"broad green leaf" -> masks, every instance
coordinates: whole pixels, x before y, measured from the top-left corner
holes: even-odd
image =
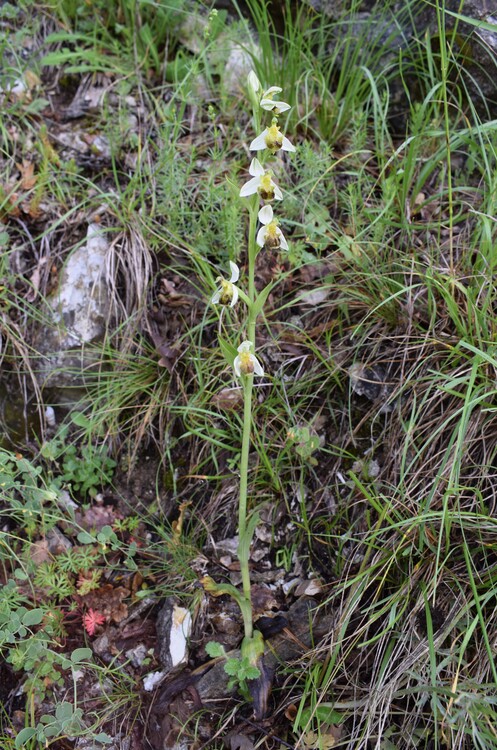
[[[247,523],[244,535],[239,538],[239,549],[238,553],[240,559],[248,558],[250,547],[256,526],[258,525],[260,518],[258,513],[254,512],[250,517]]]
[[[48,726],[43,730],[45,737],[54,737],[58,736],[62,733],[62,729],[58,724],[53,725]]]
[[[91,544],[95,542],[96,541],[94,537],[87,532],[85,531],[81,531],[77,536],[77,540],[82,544]]]
[[[314,709],[309,708],[303,709],[300,720],[300,727],[305,728],[311,719],[311,717],[317,720],[321,724],[338,724],[344,720],[344,714],[334,709],[333,704],[329,703],[322,703]]]
[[[55,714],[56,718],[60,721],[64,721],[68,719],[73,717],[74,709],[73,705],[69,701],[65,701],[56,705]]]
[[[25,613],[22,619],[22,624],[28,627],[35,625],[41,624],[44,614],[43,609],[39,608],[36,608]]]
[[[87,428],[91,427],[92,423],[90,419],[88,419],[84,413],[80,412],[75,412],[71,415],[71,419],[74,424],[80,427]]]
[[[115,533],[110,525],[104,525],[97,536],[98,541],[104,542],[108,541],[114,537],[115,537]]]
[[[220,336],[219,335],[218,340],[221,351],[227,362],[230,367],[233,367],[234,360],[237,355],[237,351],[235,347],[229,342]]]
[[[254,302],[253,309],[254,314],[257,315],[260,313],[266,301],[269,294],[275,285],[271,281],[257,296]]]
[[[92,650],[89,648],[85,648],[81,647],[83,648],[78,648],[72,651],[70,658],[73,663],[78,663],[84,660],[91,659],[92,655]]]
[[[20,748],[24,746],[30,740],[36,735],[36,729],[32,727],[24,727],[17,735],[15,741],[15,748]]]

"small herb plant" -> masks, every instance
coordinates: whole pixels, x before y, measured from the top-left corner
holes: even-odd
[[[250,548],[254,532],[259,520],[258,513],[248,508],[248,476],[252,423],[252,406],[254,377],[264,377],[264,370],[256,354],[256,323],[273,285],[269,283],[262,291],[257,291],[255,282],[257,257],[261,250],[288,250],[288,243],[281,229],[273,204],[283,199],[283,193],[275,181],[271,161],[279,151],[294,152],[295,148],[281,131],[278,122],[280,114],[290,109],[290,105],[276,98],[283,89],[273,85],[265,91],[253,70],[248,77],[247,86],[253,114],[253,126],[257,134],[248,147],[259,155],[252,159],[249,168],[250,179],[241,187],[239,195],[247,204],[249,215],[249,233],[247,257],[247,280],[245,288],[239,285],[240,269],[234,261],[230,261],[230,278],[217,278],[217,288],[212,298],[212,303],[232,308],[242,301],[246,308],[247,315],[241,336],[242,340],[236,348],[231,342],[219,337],[220,348],[241,384],[243,391],[243,419],[242,442],[239,470],[240,478],[238,516],[239,539],[237,552],[242,578],[242,594],[231,584],[218,584],[209,578],[204,578],[204,588],[209,592],[230,594],[239,605],[243,617],[244,631],[240,659],[228,658],[224,669],[231,676],[230,684],[237,684],[242,694],[249,696],[249,681],[260,678],[264,647],[263,635],[253,627],[253,618],[249,564]],[[219,644],[211,644],[209,654],[219,656],[224,655]],[[261,111],[272,115],[270,124],[264,128],[261,122]]]
[[[84,445],[80,448],[73,444],[68,442],[69,425],[63,425],[52,440],[46,442],[41,449],[41,455],[57,467],[57,477],[55,482],[58,487],[64,484],[70,485],[73,491],[77,492],[84,497],[88,495],[93,498],[101,486],[111,482],[116,463],[108,454],[108,448],[105,444],[97,447],[90,445]],[[71,417],[77,424],[86,419],[83,415],[77,413]]]
[[[213,658],[225,658],[224,670],[230,677],[227,687],[230,690],[236,687],[244,698],[250,701],[250,694],[248,682],[250,680],[256,679],[260,674],[259,668],[250,663],[249,657],[245,656],[240,658],[229,657],[221,644],[214,642],[210,642],[206,644],[206,651],[209,656]]]
[[[309,427],[306,426],[302,427],[297,427],[288,431],[287,435],[287,439],[290,445],[294,447],[296,453],[305,461],[314,466],[318,463],[316,458],[312,455],[320,448],[320,441],[318,436],[312,433]]]
[[[53,699],[55,692],[66,687],[74,672],[81,669],[96,668],[92,663],[92,651],[88,648],[78,648],[69,653],[64,652],[63,645],[67,636],[67,624],[70,619],[91,637],[107,618],[90,608],[85,612],[78,603],[79,598],[99,587],[102,573],[108,566],[107,549],[124,553],[124,564],[128,567],[133,564],[132,552],[109,525],[92,533],[82,530],[74,520],[72,507],[60,503],[61,492],[57,477],[49,483],[45,481],[41,467],[36,467],[27,459],[0,449],[0,501],[5,525],[0,534],[0,560],[6,581],[0,588],[0,655],[18,676],[26,696],[27,724],[15,737],[15,748],[47,746],[58,737],[66,735],[79,736],[91,733],[74,693],[74,704],[67,701],[54,704],[54,713],[37,716],[36,711],[42,700]],[[65,535],[74,539],[72,546],[62,552],[48,556],[43,545],[48,535],[61,521],[64,525]],[[136,517],[121,521],[118,531],[122,533],[136,526]],[[91,737],[101,743],[110,741],[105,732]],[[36,563],[32,556],[38,552],[48,557]],[[14,535],[8,529],[11,522],[15,523],[17,531]]]

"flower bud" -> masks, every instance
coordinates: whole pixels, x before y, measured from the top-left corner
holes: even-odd
[[[258,95],[262,88],[261,84],[255,72],[251,70],[248,75],[247,80],[247,84],[249,91],[250,95],[258,96]]]

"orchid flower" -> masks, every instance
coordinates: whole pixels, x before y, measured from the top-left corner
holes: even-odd
[[[252,352],[253,347],[253,343],[245,339],[240,345],[237,350],[238,354],[234,361],[233,365],[236,377],[240,377],[242,375],[250,375],[254,374],[262,377],[264,373],[263,369],[256,357]]]
[[[240,191],[240,197],[246,197],[258,193],[263,200],[267,201],[271,201],[275,199],[282,200],[283,196],[281,190],[274,182],[272,178],[272,172],[269,170],[265,171],[258,159],[254,158],[251,163],[249,169],[249,173],[253,177],[243,185]]]
[[[239,289],[235,286],[235,282],[238,281],[240,273],[238,266],[234,262],[230,261],[229,263],[231,272],[231,277],[229,281],[220,276],[215,280],[220,285],[210,300],[214,304],[229,305],[233,308],[238,301],[239,293]]]
[[[278,222],[273,218],[273,208],[269,205],[265,205],[259,212],[258,216],[259,220],[263,225],[259,230],[257,236],[256,241],[259,246],[268,249],[277,249],[288,250],[288,244],[282,232],[278,226]]]
[[[291,107],[288,103],[278,100],[274,100],[273,97],[276,94],[281,93],[282,89],[276,86],[272,86],[263,93],[260,103],[260,105],[263,109],[274,112],[274,114],[279,114],[290,109]]]
[[[281,149],[285,151],[294,152],[296,149],[291,143],[280,131],[276,118],[273,118],[272,125],[264,130],[264,131],[251,142],[249,149],[257,151],[267,148],[274,153]]]

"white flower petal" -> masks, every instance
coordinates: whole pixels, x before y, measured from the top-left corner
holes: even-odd
[[[273,184],[274,194],[275,199],[279,200],[283,200],[283,195],[279,187],[275,184]]]
[[[262,176],[265,172],[264,168],[257,158],[253,158],[250,165],[249,170],[249,174],[255,177]]]
[[[254,150],[258,151],[267,148],[266,137],[268,133],[268,129],[265,129],[262,133],[253,140],[249,146],[249,150]]]
[[[237,287],[234,285],[232,287],[232,300],[230,306],[233,307],[235,306],[238,300],[239,295],[239,291]]]
[[[221,295],[221,290],[217,290],[214,294],[211,299],[211,303],[214,304],[220,303],[219,302]]]
[[[276,109],[280,113],[284,112],[291,109],[291,105],[285,102],[281,101],[277,101],[270,99],[262,99],[260,106],[265,110],[272,111]]]
[[[254,369],[254,374],[258,376],[263,377],[264,375],[264,371],[261,365],[255,356],[253,354],[252,358],[252,361]]]
[[[282,232],[278,228],[277,232],[280,240],[280,249],[284,250],[288,250],[289,248],[287,241]]]
[[[234,262],[230,261],[229,262],[230,269],[231,271],[231,275],[230,282],[233,283],[238,281],[240,273],[239,268]]]
[[[250,352],[253,346],[252,342],[248,340],[244,340],[239,346],[236,350],[240,353],[246,352]]]
[[[260,185],[260,177],[254,177],[244,184],[240,190],[239,197],[246,197],[256,193]]]
[[[260,363],[252,352],[253,346],[252,342],[248,340],[244,340],[239,346],[237,350],[239,354],[235,358],[233,364],[235,375],[239,378],[241,375],[242,355],[248,353],[249,357],[248,358],[253,368],[254,375],[262,376],[264,375],[264,371]],[[244,370],[247,365],[247,358],[244,356]]]
[[[268,204],[261,208],[258,214],[259,221],[265,225],[269,224],[273,219],[273,211],[272,206]]]
[[[264,247],[266,235],[266,227],[264,226],[259,229],[259,230],[257,234],[256,241],[257,245],[262,248],[263,247]]]
[[[285,151],[294,152],[296,151],[296,149],[286,137],[284,135],[281,148]]]
[[[264,92],[262,99],[271,98],[272,94],[277,94],[282,92],[282,87],[272,86]]]

